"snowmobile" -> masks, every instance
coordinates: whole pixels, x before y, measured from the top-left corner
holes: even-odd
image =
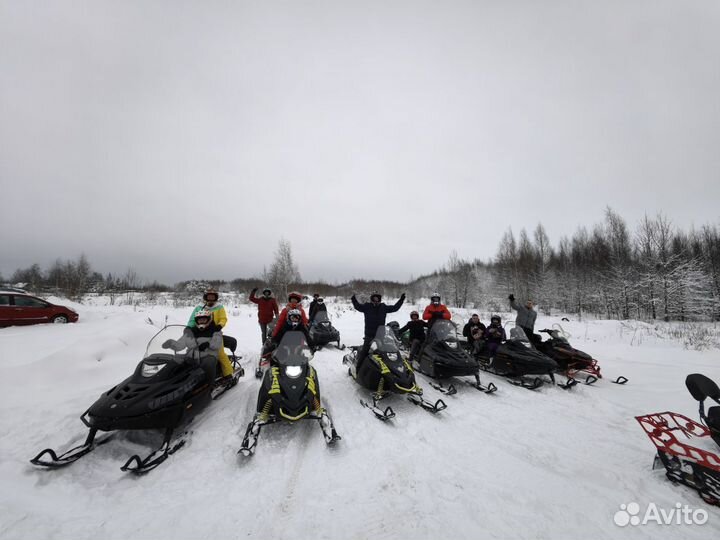
[[[548,335],[550,339],[543,341],[538,340],[535,344],[537,349],[557,362],[560,373],[571,379],[578,380],[577,375],[581,372],[587,374],[584,384],[592,384],[602,377],[600,367],[597,361],[588,354],[572,347],[567,340],[569,336],[557,322],[552,329],[544,329],[539,331]],[[624,384],[629,380],[625,377],[620,376],[611,382],[618,384]]]
[[[217,357],[202,354],[199,347],[185,349],[185,354],[167,350],[163,345],[168,340],[180,340],[186,327],[180,325],[171,325],[163,328],[149,341],[143,358],[131,376],[102,394],[79,418],[90,429],[84,443],[59,455],[52,449],[45,449],[30,461],[34,465],[50,468],[57,468],[69,465],[111,439],[114,433],[96,440],[97,431],[110,432],[121,430],[164,430],[163,444],[144,458],[133,454],[120,470],[141,474],[154,469],[185,444],[185,439],[174,440],[173,435],[177,427],[187,422],[223,393],[236,385],[244,371],[234,353],[238,342],[233,338],[225,335],[223,345],[231,351],[230,359],[234,369],[232,376],[228,381],[222,378]]]
[[[332,326],[326,311],[320,311],[315,314],[314,319],[309,329],[309,334],[313,344],[317,347],[321,347],[335,341],[337,344],[337,348],[341,350],[345,348],[340,344],[340,336],[339,331]]]
[[[239,452],[247,457],[254,453],[262,426],[282,421],[296,422],[303,419],[318,420],[327,444],[333,444],[340,439],[326,410],[321,406],[319,381],[315,370],[309,363],[312,357],[312,352],[306,341],[304,333],[300,331],[286,331],[276,349],[272,352],[270,366],[265,372],[258,396],[256,413],[253,419],[248,425]]]
[[[437,379],[446,379],[452,377],[473,377],[476,382],[468,384],[485,393],[494,393],[498,388],[492,383],[486,386],[481,383],[479,376],[480,367],[477,359],[472,357],[459,343],[456,326],[450,320],[440,319],[433,322],[428,332],[427,337],[418,354],[418,370],[427,376]],[[452,383],[447,388],[438,383],[430,382],[431,386],[441,392],[449,395],[454,394],[458,391]]]
[[[509,337],[505,342],[499,345],[494,356],[489,358],[487,347],[481,347],[477,355],[480,368],[491,373],[504,376],[513,384],[527,389],[534,390],[543,386],[544,382],[541,376],[549,376],[554,385],[556,380],[554,374],[558,368],[557,363],[553,360],[533,347],[530,343],[525,333],[521,328],[515,326],[510,328]],[[560,386],[567,389],[575,385],[577,381]]]
[[[446,404],[441,400],[433,403],[422,398],[423,390],[417,385],[413,368],[401,355],[395,333],[390,326],[379,326],[368,353],[359,370],[357,370],[357,357],[361,347],[355,346],[351,347],[351,352],[344,356],[343,363],[348,365],[348,374],[360,385],[372,391],[373,401],[372,405],[361,399],[360,404],[371,410],[376,417],[384,421],[391,419],[396,415],[389,405],[383,410],[378,407],[378,402],[392,393],[406,395],[409,401],[431,412],[436,413],[446,408]]]
[[[702,374],[692,374],[687,376],[685,384],[694,399],[699,402],[699,415],[702,423],[698,423],[683,415],[672,412],[664,412],[635,417],[658,450],[653,465],[654,470],[660,461],[665,468],[667,478],[675,483],[679,482],[698,491],[703,500],[712,505],[720,506],[720,406],[709,407],[706,415],[704,403],[708,397],[720,405],[720,389],[717,384]]]

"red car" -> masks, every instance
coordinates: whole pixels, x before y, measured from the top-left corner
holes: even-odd
[[[22,325],[44,323],[59,323],[76,322],[79,316],[76,312],[67,307],[56,305],[23,292],[0,289],[0,327],[14,325]]]

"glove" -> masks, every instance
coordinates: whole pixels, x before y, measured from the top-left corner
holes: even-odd
[[[175,342],[174,340],[170,339],[169,339],[164,342],[163,342],[161,347],[164,349],[170,349]]]
[[[442,311],[436,311],[432,313],[432,318],[443,318],[444,314]]]
[[[508,298],[510,301],[514,301],[515,299],[514,294],[510,294],[508,297]]]
[[[204,342],[199,345],[199,349],[200,351],[204,351],[208,349],[210,344],[208,342]]]
[[[400,299],[404,301],[406,298],[406,294],[404,293],[402,293],[400,297]]]
[[[256,287],[252,289],[251,294],[253,294],[254,296],[255,292],[259,289]]]

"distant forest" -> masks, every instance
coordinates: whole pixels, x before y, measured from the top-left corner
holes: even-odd
[[[683,232],[662,214],[642,219],[632,230],[616,212],[608,208],[602,221],[591,228],[581,227],[570,237],[564,237],[553,247],[541,223],[530,234],[524,229],[517,235],[510,229],[503,235],[494,260],[486,261],[462,259],[452,252],[445,264],[432,274],[418,277],[408,282],[354,280],[343,285],[303,281],[289,242],[281,238],[271,265],[260,276],[230,280],[204,279],[180,282],[172,286],[144,282],[131,267],[123,273],[103,275],[95,271],[84,255],[73,261],[58,260],[47,270],[37,264],[16,271],[7,280],[0,276],[0,283],[24,287],[38,294],[56,294],[78,299],[89,293],[116,295],[129,291],[166,292],[194,294],[210,285],[221,291],[247,293],[254,286],[270,286],[281,299],[293,288],[307,294],[318,293],[324,296],[368,295],[375,290],[392,299],[405,291],[411,300],[427,297],[437,290],[447,305],[493,311],[507,308],[507,295],[512,292],[520,299],[532,299],[545,314],[557,311],[582,316],[586,314],[613,319],[670,320],[720,320],[720,229],[714,224]]]

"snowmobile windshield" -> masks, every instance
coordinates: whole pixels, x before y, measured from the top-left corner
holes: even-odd
[[[524,345],[530,349],[531,345],[523,329],[517,326],[513,326],[515,327],[509,328],[508,339],[513,341],[520,342]]]
[[[376,332],[376,335],[371,345],[372,350],[381,352],[390,353],[398,352],[399,348],[399,343],[393,330],[390,326],[379,326]]]
[[[287,331],[283,336],[278,346],[274,351],[273,356],[276,362],[282,366],[287,366],[304,365],[308,363],[312,356],[312,354],[306,340],[304,333],[299,331]]]
[[[329,323],[330,321],[326,311],[321,311],[317,313],[316,313],[314,317],[314,321],[319,324],[320,323]]]
[[[434,342],[440,341],[453,342],[457,342],[457,333],[456,328],[451,321],[445,319],[441,319],[434,322],[430,330],[430,340]]]
[[[161,346],[168,340],[174,340],[176,341],[183,337],[183,334],[186,327],[182,325],[169,325],[160,330],[149,342],[146,349],[144,357],[145,358],[155,354],[176,354],[172,349],[164,348]],[[181,353],[186,351],[184,349]]]

